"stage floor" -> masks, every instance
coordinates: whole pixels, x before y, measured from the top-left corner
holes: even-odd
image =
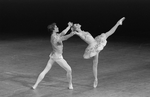
[[[59,66],[59,65],[55,63],[52,68],[48,73],[43,80],[39,85],[36,90],[32,90],[31,87],[35,82],[39,74],[45,67],[49,58],[49,55],[52,50],[48,39],[25,39],[23,40],[17,40],[1,41],[0,44],[0,97],[149,97],[150,95],[150,44],[148,43],[117,42],[109,41],[108,40],[108,44],[100,54],[99,59],[98,73],[98,77],[99,83],[96,89],[93,88],[93,81],[94,79],[92,69],[92,59],[86,60],[82,57],[87,44],[82,41],[78,40],[72,40],[64,42],[64,55],[63,53],[64,59],[68,62],[72,69],[73,75],[73,82],[74,90],[67,90],[68,84],[66,77],[66,71]]]

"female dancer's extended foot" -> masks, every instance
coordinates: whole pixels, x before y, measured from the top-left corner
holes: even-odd
[[[122,25],[123,20],[124,22],[125,17],[124,17],[119,20],[119,24]]]

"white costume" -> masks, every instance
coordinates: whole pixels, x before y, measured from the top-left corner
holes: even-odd
[[[51,60],[52,59],[54,61],[61,59],[63,59],[63,58],[62,54],[60,54],[56,52],[55,53],[51,53],[49,56]]]
[[[106,45],[107,44],[106,35],[104,33],[96,37],[95,38],[95,43],[93,43],[86,48],[85,53],[85,54],[89,56],[86,57],[84,55],[84,58],[89,58],[94,56],[102,50],[103,50],[103,49]]]

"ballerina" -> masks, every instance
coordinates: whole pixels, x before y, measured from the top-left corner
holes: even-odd
[[[113,34],[115,32],[119,25],[122,25],[122,23],[125,18],[124,16],[123,18],[122,18],[107,32],[97,36],[94,39],[93,37],[89,32],[81,30],[81,25],[79,24],[74,24],[72,28],[71,27],[72,32],[79,36],[82,39],[88,44],[88,46],[85,50],[85,51],[83,55],[84,59],[88,59],[93,57],[94,58],[93,61],[93,72],[95,80],[94,81],[93,87],[96,88],[98,84],[97,72],[98,62],[98,61],[100,50],[101,52],[106,45],[107,43],[107,38]]]

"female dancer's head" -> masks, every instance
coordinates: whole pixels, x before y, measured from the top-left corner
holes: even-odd
[[[75,31],[80,32],[81,30],[81,25],[79,24],[74,24],[71,29],[73,31]]]

